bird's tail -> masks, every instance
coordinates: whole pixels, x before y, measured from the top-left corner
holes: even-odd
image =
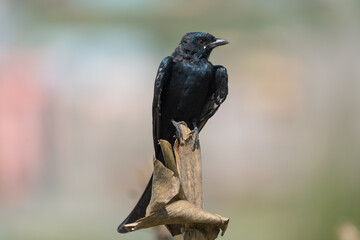
[[[125,224],[132,223],[141,218],[145,217],[146,211],[146,209],[150,202],[152,193],[152,181],[153,177],[152,175],[143,193],[138,202],[132,211],[124,221],[119,225],[118,229],[117,229],[119,233],[126,233],[128,232],[124,227]],[[173,236],[181,234],[181,233],[180,229],[182,225],[180,224],[173,224],[169,225],[165,225]],[[160,148],[155,148],[155,151],[157,159],[164,163],[163,157]]]
[[[152,186],[152,179],[153,177],[151,176],[150,180],[138,202],[132,211],[124,221],[119,225],[118,229],[117,229],[119,233],[126,233],[128,232],[124,227],[125,224],[132,223],[141,218],[145,216],[146,210],[151,198]]]

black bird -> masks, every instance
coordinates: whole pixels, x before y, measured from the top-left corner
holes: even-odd
[[[172,55],[163,59],[158,69],[154,87],[154,95],[152,108],[153,120],[153,138],[156,158],[165,164],[158,141],[160,139],[164,139],[168,141],[173,145],[175,140],[176,128],[172,121],[183,121],[189,126],[193,125],[193,131],[195,135],[193,146],[197,146],[199,132],[204,126],[208,119],[213,116],[225,99],[228,93],[228,78],[226,68],[220,65],[213,65],[208,59],[213,49],[218,46],[228,44],[227,40],[216,38],[209,33],[195,32],[190,32],[184,36]],[[145,216],[146,209],[150,201],[152,186],[152,176],[143,194],[133,210],[126,219],[122,222],[118,228],[118,232],[122,233],[126,233],[125,224],[134,222],[140,218]],[[178,234],[178,232],[169,228],[173,235]]]

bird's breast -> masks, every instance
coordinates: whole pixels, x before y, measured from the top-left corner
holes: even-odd
[[[164,107],[169,114],[180,118],[176,120],[182,120],[186,121],[192,118],[197,118],[201,111],[209,95],[210,84],[213,79],[213,66],[207,63],[203,64],[197,64],[186,62],[177,62],[173,67],[172,74],[168,85],[165,91],[166,93],[163,100]]]
[[[212,79],[213,75],[213,66],[209,63],[200,63],[196,64],[188,62],[181,62],[176,64],[175,64],[173,72],[175,76],[174,77],[179,81],[183,82],[184,85],[189,85],[194,87],[197,86],[202,86]]]

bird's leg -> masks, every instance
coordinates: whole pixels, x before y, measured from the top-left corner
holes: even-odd
[[[193,152],[195,149],[195,148],[199,148],[199,130],[197,126],[197,122],[196,119],[193,119],[192,123],[194,128],[190,133],[190,134],[194,134],[194,138],[192,148]]]
[[[174,126],[176,129],[176,135],[173,136],[179,139],[182,139],[183,137],[182,131],[180,127],[180,124],[185,124],[183,125],[187,126],[186,122],[183,121],[177,122],[173,119],[171,121]]]

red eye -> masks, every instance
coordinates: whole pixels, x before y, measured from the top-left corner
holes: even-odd
[[[203,40],[199,40],[199,44],[203,45],[205,42]]]

